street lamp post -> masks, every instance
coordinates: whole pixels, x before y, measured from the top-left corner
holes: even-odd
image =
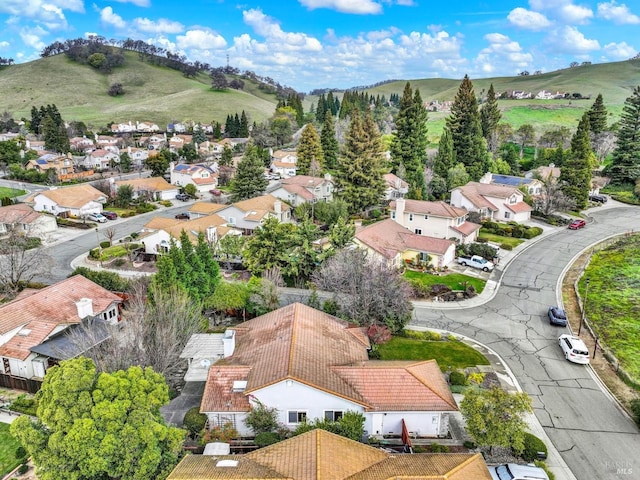
[[[590,281],[587,277],[586,282],[585,293],[583,302],[582,311],[582,315],[580,323],[578,333],[579,337],[581,333],[581,329],[586,317],[586,310],[588,294],[589,285]]]
[[[97,245],[99,258],[100,264],[101,269],[102,267],[101,250],[102,250],[100,244],[99,230],[97,226],[95,229],[97,238],[98,246]]]

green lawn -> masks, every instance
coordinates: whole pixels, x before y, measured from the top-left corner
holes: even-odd
[[[19,463],[15,456],[16,449],[21,445],[9,432],[9,424],[0,423],[0,476],[4,476],[20,464]]]
[[[435,359],[443,372],[450,367],[453,369],[460,369],[477,365],[489,365],[489,361],[479,352],[466,344],[456,340],[438,341],[430,341],[394,336],[388,343],[377,346],[382,360],[414,360],[418,361]]]
[[[13,198],[18,196],[23,195],[26,193],[24,190],[15,189],[7,187],[0,186],[0,198],[9,197],[9,198]]]
[[[416,280],[426,286],[430,286],[436,284],[443,284],[448,286],[453,290],[465,290],[464,282],[472,284],[478,294],[482,292],[485,286],[486,282],[481,279],[457,273],[450,273],[442,275],[433,275],[428,273],[410,270],[405,270],[404,275],[407,280]]]
[[[636,383],[640,386],[640,233],[622,239],[612,246],[596,252],[579,284],[579,289],[583,299],[587,295],[586,316],[606,347],[612,351],[626,371],[630,373]],[[589,277],[589,289],[586,293],[586,281]]]
[[[498,235],[491,233],[485,232],[481,229],[477,238],[500,244],[507,244],[514,248],[523,243],[524,240],[516,238]]]

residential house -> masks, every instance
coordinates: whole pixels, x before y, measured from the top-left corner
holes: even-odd
[[[336,480],[383,480],[400,479],[423,480],[492,480],[491,475],[480,453],[448,453],[396,454],[319,429],[316,429],[243,455],[186,455],[169,475],[166,480],[263,480],[272,479],[305,480],[327,479]]]
[[[525,188],[530,196],[537,196],[541,194],[543,185],[541,181],[535,178],[525,176],[525,177],[498,174],[494,174],[490,172],[487,172],[480,178],[479,182],[482,183],[515,187],[520,188]]]
[[[168,141],[170,151],[176,153],[183,147],[188,144],[192,142],[192,135],[183,135],[185,134],[180,135],[174,134]]]
[[[278,221],[287,223],[291,222],[291,207],[273,195],[267,194],[261,196],[227,205],[222,209],[217,212],[230,226],[234,226],[243,231],[243,233],[249,235],[265,221],[268,217],[275,217]]]
[[[93,140],[84,136],[82,137],[74,137],[70,139],[70,144],[71,148],[77,152],[82,153],[87,153],[95,149],[95,145]]]
[[[383,178],[385,183],[385,200],[394,200],[398,198],[404,198],[408,191],[409,186],[407,182],[398,177],[392,173],[383,174]]]
[[[73,186],[54,188],[33,194],[24,202],[33,206],[34,210],[38,212],[47,212],[57,215],[65,215],[81,218],[91,213],[98,213],[102,212],[104,203],[108,200],[108,196],[103,192],[88,184],[73,185]]]
[[[419,235],[424,235],[437,238],[455,239],[459,243],[470,243],[476,240],[480,225],[466,220],[468,212],[465,208],[455,207],[442,201],[431,201],[407,200],[400,198],[390,203],[391,218],[404,227]]]
[[[113,185],[115,189],[111,194],[115,195],[118,188],[123,185],[130,185],[133,189],[134,195],[134,199],[140,197],[149,199],[154,201],[165,200],[173,200],[179,192],[179,187],[169,184],[163,177],[150,177],[146,178],[130,179],[116,181]]]
[[[180,238],[182,231],[186,232],[188,237],[193,244],[197,244],[198,234],[203,233],[207,241],[212,245],[228,234],[233,235],[241,235],[240,231],[227,224],[226,220],[215,214],[205,216],[185,221],[163,217],[155,217],[143,227],[143,231],[136,240],[140,242],[144,245],[145,253],[155,255],[167,253],[171,245],[172,240],[178,245],[180,245]]]
[[[524,195],[517,187],[488,184],[476,182],[468,182],[466,185],[454,188],[451,192],[451,205],[479,213],[482,217],[497,221],[507,221],[524,222],[530,219],[532,208],[524,202]]]
[[[45,142],[43,141],[33,140],[27,139],[25,143],[25,149],[26,151],[33,150],[39,153],[45,153]]]
[[[147,138],[140,140],[147,146],[148,150],[158,151],[165,147],[167,143],[167,137],[166,133],[164,134],[154,134]]]
[[[16,140],[20,135],[19,133],[9,132],[0,132],[0,141],[7,141]]]
[[[112,163],[119,163],[119,155],[110,150],[102,149],[96,149],[87,154],[82,164],[85,168],[99,170],[105,170],[109,169]]]
[[[145,149],[128,146],[126,152],[131,159],[132,167],[137,168],[141,168],[144,164],[145,160],[149,157],[149,150]]]
[[[0,305],[0,356],[2,360],[1,373],[7,376],[42,379],[47,369],[52,365],[47,358],[31,351],[32,347],[39,345],[74,324],[80,323],[83,319],[97,317],[109,323],[117,323],[120,319],[119,309],[122,302],[120,297],[80,275],[76,275],[40,290],[27,289],[22,291],[13,301]]]
[[[38,213],[29,205],[23,203],[0,207],[0,237],[12,231],[17,231],[24,235],[40,237],[56,230],[57,226],[55,217]]]
[[[541,166],[537,168],[526,173],[525,176],[527,178],[533,178],[538,177],[544,180],[549,178],[555,182],[559,179],[560,175],[560,168],[551,163],[547,166]]]
[[[143,121],[141,122],[136,122],[136,131],[146,133],[157,132],[160,130],[158,125],[152,122]]]
[[[414,233],[390,218],[358,229],[353,240],[355,245],[367,251],[372,258],[376,258],[394,267],[400,267],[404,261],[411,261],[418,260],[430,263],[433,267],[442,268],[455,260],[455,242],[447,239],[421,235]]]
[[[279,150],[272,152],[271,157],[270,171],[273,173],[278,174],[283,178],[295,176],[297,173],[297,151],[292,151]]]
[[[29,170],[32,169],[41,172],[45,172],[54,171],[57,179],[61,176],[74,173],[73,159],[65,155],[62,155],[50,153],[46,153],[37,158],[28,161],[25,168]]]
[[[195,186],[197,191],[203,193],[208,191],[217,187],[217,174],[212,167],[202,164],[186,164],[180,163],[176,165],[171,161],[170,168],[170,180],[172,184],[183,187],[190,184]]]
[[[95,143],[98,148],[102,149],[106,149],[110,147],[114,147],[119,148],[120,142],[121,144],[121,139],[118,137],[107,135],[101,135],[95,134]]]
[[[338,420],[346,411],[356,411],[365,417],[364,428],[370,435],[401,434],[404,428],[420,436],[439,437],[449,435],[449,414],[457,410],[457,405],[435,360],[384,362],[368,360],[368,351],[371,347],[364,329],[300,303],[294,303],[235,326],[235,345],[230,345],[230,355],[210,366],[200,408],[201,413],[207,414],[210,429],[230,423],[243,437],[253,433],[243,422],[252,405],[260,404],[277,408],[279,423],[291,429],[310,419]]]
[[[191,205],[188,211],[191,219],[194,219],[213,214],[218,212],[228,206],[225,204],[209,202],[196,202]]]
[[[111,132],[114,133],[132,133],[136,131],[136,126],[133,122],[129,121],[127,122],[119,123],[115,123],[111,125]]]
[[[334,186],[329,174],[324,177],[316,177],[304,175],[297,175],[292,177],[282,179],[273,189],[269,189],[269,193],[295,207],[303,203],[316,203],[320,201],[332,201]]]

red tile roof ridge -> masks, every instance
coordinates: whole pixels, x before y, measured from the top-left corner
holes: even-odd
[[[442,394],[442,393],[435,385],[426,383],[424,378],[418,375],[412,371],[412,368],[428,364],[435,364],[436,369],[440,372],[440,368],[437,363],[436,359],[430,359],[432,360],[421,361],[405,367],[406,371],[410,373],[417,380],[431,390],[435,394],[439,397],[446,403],[450,405],[456,410],[458,410],[458,407],[449,389],[445,390],[449,393],[449,398],[445,398],[448,396]]]

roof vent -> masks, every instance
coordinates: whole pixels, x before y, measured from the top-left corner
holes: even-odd
[[[248,381],[234,381],[233,384],[232,391],[237,393],[238,392],[242,392],[246,390],[247,382]]]
[[[239,462],[236,460],[228,460],[224,459],[226,460],[221,460],[216,463],[216,467],[237,467]]]
[[[28,336],[31,332],[31,330],[26,328],[24,328],[17,332],[17,335],[22,336]]]

